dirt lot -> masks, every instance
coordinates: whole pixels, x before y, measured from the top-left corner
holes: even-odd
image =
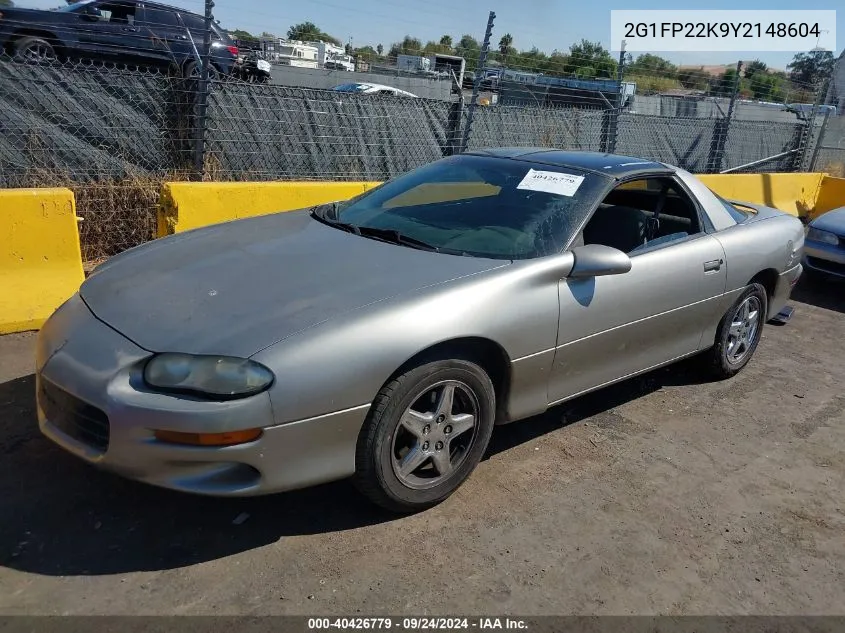
[[[0,613],[26,614],[400,614],[632,614],[845,614],[845,283],[814,289],[802,284],[795,291],[796,316],[786,327],[768,326],[756,357],[743,373],[731,381],[702,384],[688,364],[646,375],[497,431],[489,457],[457,495],[438,508],[416,516],[396,519],[370,508],[346,482],[253,500],[212,500],[165,492],[96,471],[59,450],[37,435],[33,409],[32,334],[0,337]],[[245,523],[232,525],[240,513],[250,514]]]

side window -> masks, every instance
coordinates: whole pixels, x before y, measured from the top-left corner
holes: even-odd
[[[181,13],[180,16],[185,27],[191,30],[193,37],[198,41],[200,41],[205,30],[205,18],[198,15],[186,13]],[[211,31],[213,40],[221,40],[220,35],[214,27],[213,24]]]
[[[127,25],[132,26],[135,22],[136,3],[130,3],[116,2],[108,3],[100,3],[97,7],[99,12],[101,21],[112,24]]]
[[[702,232],[696,206],[685,191],[670,177],[656,177],[628,181],[618,186],[605,197],[583,230],[583,243],[588,244],[601,244],[613,247],[630,254],[672,243]]]
[[[144,7],[144,23],[154,30],[156,27],[179,28],[180,26],[176,13],[157,8]]]

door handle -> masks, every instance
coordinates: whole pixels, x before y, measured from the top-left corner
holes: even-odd
[[[122,30],[126,32],[137,32],[138,30],[137,28],[131,27],[123,27]]]
[[[714,272],[719,270],[724,262],[722,259],[717,260],[713,260],[703,263],[705,273],[710,272]]]

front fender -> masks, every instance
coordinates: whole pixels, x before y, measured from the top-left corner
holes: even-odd
[[[555,349],[559,310],[557,278],[513,265],[463,279],[431,287],[407,296],[381,301],[332,319],[273,345],[252,357],[277,373],[270,394],[277,423],[284,423],[369,404],[392,374],[415,355],[441,342],[470,337],[487,339],[499,345],[514,363]],[[546,386],[550,364],[547,368],[533,374],[531,384],[537,391],[529,400],[533,406],[543,409],[547,402]]]

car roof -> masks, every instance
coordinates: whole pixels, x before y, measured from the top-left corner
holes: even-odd
[[[629,156],[589,151],[570,151],[550,148],[502,147],[471,150],[465,153],[518,160],[522,160],[562,167],[571,167],[602,174],[617,178],[646,173],[663,173],[670,174],[675,171],[669,166],[662,163],[641,158]]]

